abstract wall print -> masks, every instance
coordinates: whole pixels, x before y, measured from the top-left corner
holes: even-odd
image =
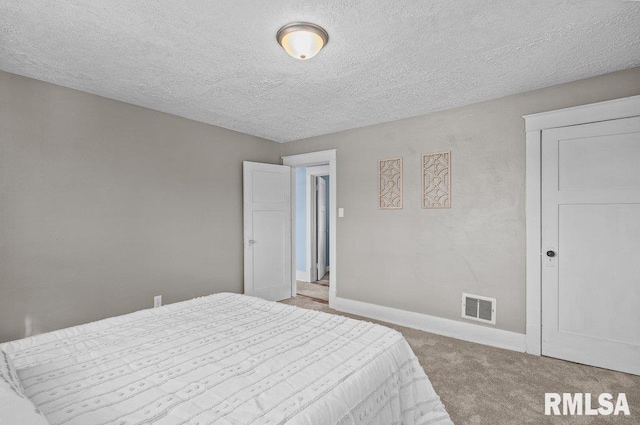
[[[403,168],[403,160],[400,156],[399,158],[389,158],[378,161],[378,190],[379,194],[378,201],[378,205],[379,209],[402,209],[403,201],[403,184],[402,180]]]
[[[422,159],[422,191],[423,197],[422,204],[423,208],[434,209],[451,207],[451,151],[434,153],[423,154]]]

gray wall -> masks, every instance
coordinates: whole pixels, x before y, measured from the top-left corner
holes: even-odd
[[[242,288],[242,160],[279,163],[280,147],[277,143],[38,81],[0,72],[0,342],[150,307],[155,294],[163,294],[165,304],[220,291],[240,292]]]
[[[338,166],[337,206],[345,208],[345,217],[337,220],[338,266],[337,296],[456,320],[460,320],[461,292],[497,297],[497,328],[525,333],[525,140],[523,115],[640,94],[640,67],[620,72],[428,115],[316,137],[283,145],[283,156],[333,148],[337,148]],[[420,207],[420,158],[422,153],[452,150],[452,208],[448,210],[425,210]],[[381,211],[376,208],[376,165],[380,158],[404,156],[404,209],[397,211]]]
[[[338,220],[339,277],[338,296],[459,320],[460,293],[465,291],[498,298],[498,328],[524,333],[525,312],[524,201],[524,124],[521,115],[640,94],[640,68],[629,70],[461,108],[280,145],[246,135],[45,83],[0,72],[0,342],[150,307],[153,295],[163,294],[165,304],[220,291],[242,291],[241,161],[246,160],[277,163],[280,156],[332,148],[338,148],[338,207],[345,207],[345,217]],[[424,210],[420,208],[420,154],[445,149],[453,150],[453,208],[449,210]],[[397,155],[404,156],[404,210],[383,212],[376,208],[376,160]]]

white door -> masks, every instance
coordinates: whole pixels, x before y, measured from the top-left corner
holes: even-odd
[[[243,165],[244,213],[244,294],[276,301],[291,297],[292,282],[291,255],[291,208],[290,167],[270,164],[257,163],[245,161]]]
[[[322,279],[326,272],[327,264],[326,257],[327,235],[327,230],[326,221],[327,217],[326,198],[326,181],[321,177],[316,177],[317,183],[317,265],[317,280]]]
[[[640,375],[640,117],[629,118],[542,131],[542,354],[572,361]]]

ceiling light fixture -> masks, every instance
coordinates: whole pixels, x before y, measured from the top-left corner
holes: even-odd
[[[328,34],[324,29],[317,25],[309,23],[299,22],[287,24],[277,32],[277,41],[289,55],[297,59],[304,60],[314,57],[328,42]]]

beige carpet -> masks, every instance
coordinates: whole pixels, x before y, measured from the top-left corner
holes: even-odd
[[[329,298],[329,287],[321,284],[297,281],[297,294],[316,299],[322,302],[327,303]]]
[[[403,333],[422,365],[456,425],[507,424],[640,424],[640,377],[545,357],[534,356],[468,342],[389,324],[382,323]],[[605,392],[615,394],[625,392],[628,400],[631,416],[544,416],[544,396],[545,392],[576,392],[598,394]],[[331,309],[326,305],[301,296],[282,302],[302,307],[337,314],[343,314]],[[351,317],[376,322],[370,319],[344,314]]]

